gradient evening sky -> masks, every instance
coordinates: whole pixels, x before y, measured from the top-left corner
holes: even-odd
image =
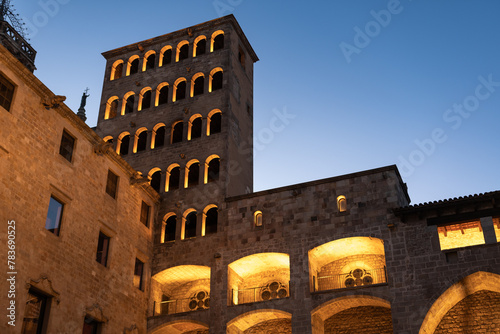
[[[500,18],[500,1],[442,0],[289,1],[236,0],[93,1],[61,0],[11,1],[28,26],[30,42],[37,52],[35,75],[56,94],[67,96],[66,104],[76,112],[84,89],[91,88],[86,107],[89,125],[95,127],[100,100],[105,63],[102,52],[181,29],[228,14],[234,14],[260,59],[255,65],[254,88],[254,129],[256,148],[254,158],[254,191],[261,190],[360,171],[396,163],[408,185],[412,204],[500,189]],[[294,115],[284,123],[275,122],[276,113]],[[461,115],[453,105],[463,105]]]

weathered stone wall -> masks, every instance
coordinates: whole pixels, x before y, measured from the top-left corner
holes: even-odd
[[[264,333],[283,334],[291,334],[292,332],[291,319],[277,319],[275,320],[271,320],[265,321],[248,329],[243,332],[245,334],[260,334]]]
[[[354,307],[336,314],[331,317],[325,322],[324,334],[348,334],[352,333],[375,334],[393,334],[391,315],[391,310],[387,308],[368,306],[363,306],[359,307]]]

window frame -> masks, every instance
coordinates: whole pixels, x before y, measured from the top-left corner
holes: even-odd
[[[135,260],[133,280],[134,287],[138,288],[139,290],[144,291],[144,286],[145,286],[144,282],[145,262],[141,261],[140,259],[136,257]],[[137,274],[138,270],[138,264],[140,264],[140,274]],[[137,285],[136,283],[136,277],[139,276],[139,280]]]
[[[119,176],[110,169],[108,169],[107,179],[106,182],[106,186],[105,190],[107,194],[111,197],[116,200],[117,199],[119,184]],[[116,178],[113,191],[110,188],[110,177],[112,174]]]
[[[101,231],[99,231],[98,244],[97,243],[96,261],[105,267],[108,267],[108,261],[110,245],[111,241],[111,237]],[[101,240],[101,236],[104,236],[104,240],[108,243],[104,246],[103,244],[103,248],[106,248],[101,250],[100,251]],[[101,254],[100,259],[99,258],[99,254],[100,256]]]
[[[63,132],[61,138],[61,142],[59,148],[59,153],[63,158],[71,163],[73,162],[73,154],[75,150],[77,141],[75,137],[65,129],[63,129]],[[63,146],[65,139],[72,139],[71,147],[71,151],[67,150],[67,152],[62,152],[64,148],[65,151],[67,149]]]
[[[60,236],[60,233],[63,219],[64,209],[66,203],[64,201],[60,200],[58,196],[51,195],[47,211],[47,214],[45,224],[45,229],[48,231],[52,233],[56,236]],[[50,212],[51,212],[51,207],[54,202],[55,202],[60,205],[60,209],[56,209],[60,212],[57,213],[57,221],[55,225],[58,227],[52,228],[48,228],[47,221],[48,221]],[[55,209],[53,208],[52,208],[53,211]]]
[[[141,223],[148,228],[149,228],[149,222],[152,215],[151,214],[151,206],[147,203],[144,201],[143,200],[141,204],[140,221]],[[146,213],[144,216],[144,212],[146,209]]]
[[[16,85],[2,72],[0,72],[0,106],[8,112],[11,112],[12,106],[14,101],[17,85]],[[4,96],[2,92],[2,86],[5,86],[7,91],[8,96]],[[8,102],[8,106],[4,104],[3,100],[6,100]],[[12,87],[11,91],[10,91],[8,86],[6,85],[11,85]]]
[[[28,293],[26,304],[22,320],[21,332],[24,333],[25,331],[25,319],[35,319],[33,318],[27,318],[27,315],[29,315],[29,309],[27,306],[31,300],[30,295],[34,296],[34,297],[42,299],[40,310],[37,319],[38,319],[38,323],[36,331],[38,333],[46,333],[49,318],[51,302],[52,297],[44,293],[37,289],[30,287]]]

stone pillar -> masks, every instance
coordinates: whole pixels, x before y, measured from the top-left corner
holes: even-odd
[[[480,218],[481,225],[483,232],[486,245],[487,244],[493,244],[497,243],[497,241],[492,217],[490,216],[491,217],[486,217]]]

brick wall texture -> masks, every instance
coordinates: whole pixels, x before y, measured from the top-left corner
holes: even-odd
[[[382,307],[362,306],[348,309],[336,314],[325,321],[325,334],[349,334],[353,333],[374,334],[393,334],[391,314],[390,309]]]

